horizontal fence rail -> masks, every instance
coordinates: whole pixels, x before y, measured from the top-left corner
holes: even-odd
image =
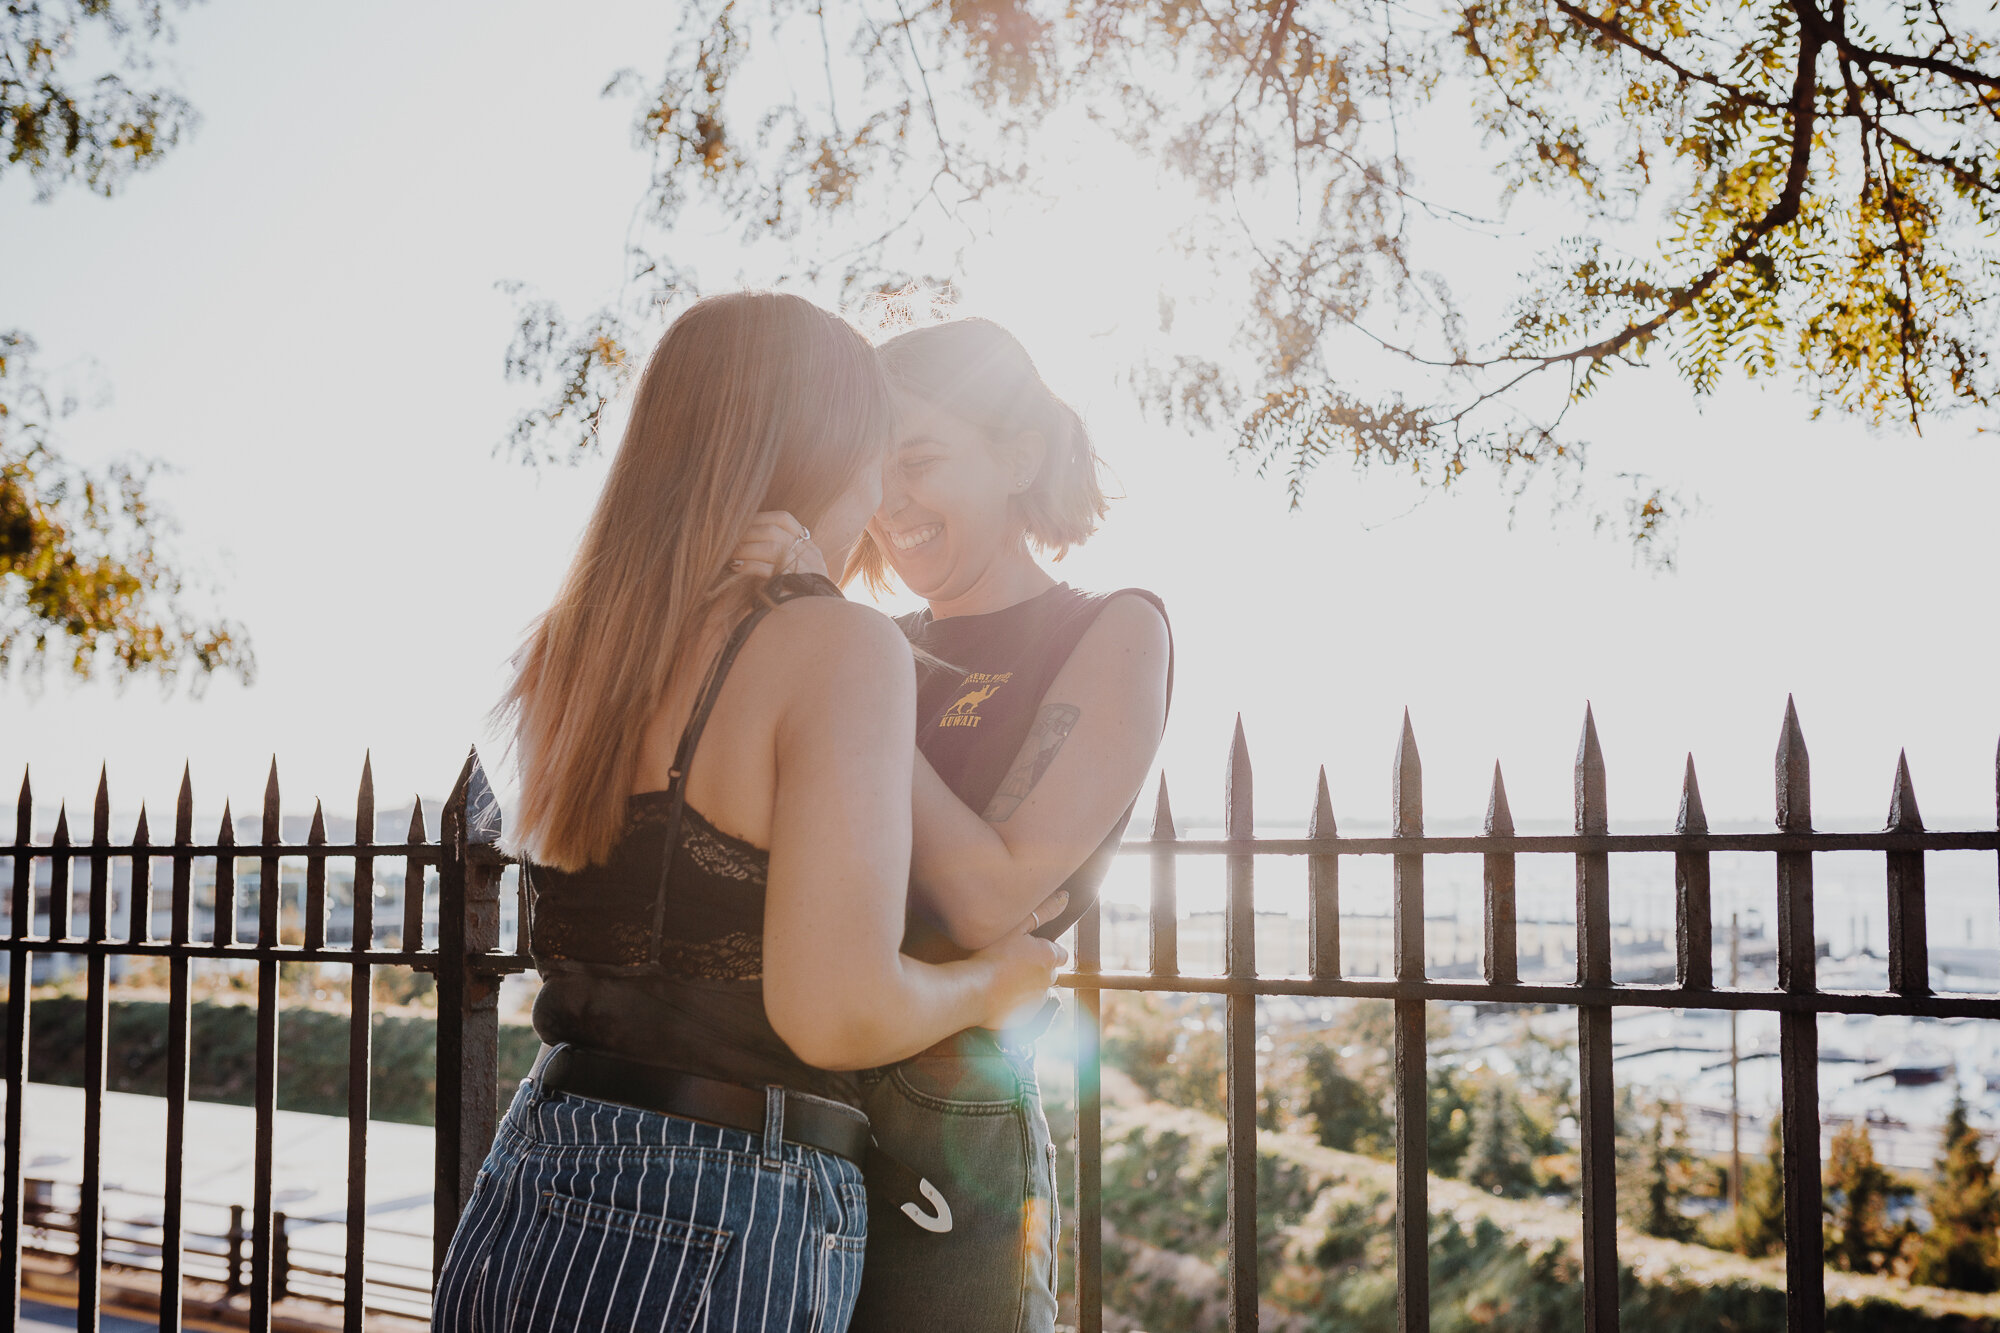
[[[1258,1328],[1256,1001],[1267,995],[1392,1001],[1398,1333],[1429,1328],[1426,1004],[1518,1003],[1575,1009],[1578,1035],[1584,1326],[1591,1333],[1619,1328],[1611,1031],[1614,1007],[1762,1010],[1779,1015],[1788,1330],[1824,1329],[1816,1018],[1827,1013],[2000,1019],[2000,994],[1934,993],[1929,981],[1924,858],[1933,851],[2000,851],[2000,756],[1996,756],[1996,829],[1934,832],[1923,826],[1906,760],[1898,759],[1886,828],[1863,834],[1812,829],[1806,742],[1788,700],[1776,757],[1777,825],[1767,833],[1711,832],[1690,756],[1673,833],[1610,834],[1603,755],[1587,708],[1575,765],[1575,833],[1517,834],[1498,764],[1480,835],[1425,834],[1421,762],[1407,713],[1392,765],[1390,834],[1342,837],[1321,770],[1304,839],[1256,837],[1250,756],[1239,719],[1225,773],[1223,838],[1181,839],[1162,777],[1149,834],[1120,849],[1150,863],[1146,972],[1103,971],[1100,911],[1093,905],[1076,926],[1073,969],[1058,980],[1074,994],[1077,1111],[1076,1295],[1080,1333],[1102,1333],[1102,1108],[1099,1051],[1103,991],[1223,995],[1228,1313],[1232,1333]],[[434,1266],[442,1254],[496,1129],[498,979],[533,966],[525,951],[532,906],[520,881],[515,947],[500,949],[501,814],[475,752],[461,770],[432,842],[419,802],[402,843],[376,843],[373,777],[365,762],[350,842],[329,842],[318,806],[305,844],[281,842],[276,764],[267,783],[260,840],[240,844],[227,809],[213,842],[193,841],[191,789],[184,776],[171,844],[152,844],[143,810],[128,842],[110,841],[106,782],[100,778],[90,842],[72,843],[64,808],[48,842],[32,840],[32,794],[24,779],[17,816],[8,934],[6,1161],[0,1246],[17,1324],[24,1234],[21,1119],[30,1023],[29,980],[36,953],[80,954],[87,968],[85,1169],[74,1220],[79,1330],[95,1330],[100,1271],[130,1240],[106,1236],[100,1172],[109,958],[166,958],[171,982],[166,1198],[145,1246],[168,1294],[208,1272],[185,1225],[180,1156],[188,1089],[189,965],[200,960],[251,962],[257,967],[256,1186],[244,1228],[250,1328],[269,1330],[274,1289],[271,1133],[275,1102],[279,965],[322,961],[352,968],[346,1240],[336,1268],[301,1267],[297,1284],[344,1304],[347,1330],[363,1327],[370,982],[375,967],[410,967],[434,974],[439,994]],[[1882,854],[1889,923],[1887,990],[1821,990],[1816,983],[1812,858],[1832,852]],[[1710,857],[1721,852],[1770,854],[1778,895],[1777,987],[1716,986],[1711,969]],[[1672,984],[1617,983],[1612,976],[1612,859],[1637,852],[1673,855],[1676,952]],[[1521,855],[1565,855],[1575,864],[1575,978],[1532,982],[1519,976],[1515,864]],[[1483,973],[1477,980],[1427,976],[1424,944],[1426,860],[1440,855],[1481,857]],[[1254,929],[1257,862],[1270,857],[1306,859],[1306,976],[1259,976]],[[1342,858],[1391,858],[1391,975],[1343,976],[1340,963]],[[1184,858],[1224,858],[1223,970],[1217,976],[1183,972],[1178,938],[1178,867]],[[351,861],[356,885],[373,885],[377,860],[403,862],[403,912],[394,947],[377,946],[372,893],[355,893],[349,944],[328,940],[327,862]],[[280,867],[304,862],[302,937],[289,943],[280,934]],[[237,938],[238,862],[259,863],[255,936]],[[197,940],[191,869],[213,863],[213,927]],[[109,865],[130,863],[130,912],[121,928],[112,924]],[[71,878],[79,864],[89,875],[87,923],[73,922]],[[168,877],[170,929],[154,933],[156,877]],[[37,932],[36,862],[47,868],[46,928]],[[437,875],[435,930],[427,942],[424,883]],[[162,1299],[161,1328],[179,1330],[179,1302]]]

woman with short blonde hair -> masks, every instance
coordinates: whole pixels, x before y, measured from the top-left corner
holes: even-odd
[[[1093,533],[1106,508],[1097,457],[1079,415],[1049,388],[1020,342],[990,320],[964,319],[903,333],[878,349],[897,401],[897,440],[885,468],[882,503],[845,567],[880,586],[891,572],[928,605],[898,622],[919,652],[910,932],[903,948],[932,961],[959,960],[1005,936],[1023,916],[1052,939],[1085,912],[1117,846],[1161,737],[1172,683],[1172,642],[1161,599],[1139,588],[1094,595],[1055,581],[1037,558],[1058,559]],[[1036,1082],[1032,1045],[1055,1011],[1052,1000],[1028,1023],[973,1025],[862,1078],[878,1154],[869,1173],[871,1248],[852,1328],[875,1333],[934,1327],[960,1333],[1051,1333],[1056,1315],[1054,1150]],[[739,558],[773,560],[790,539],[784,515],[762,515]]]

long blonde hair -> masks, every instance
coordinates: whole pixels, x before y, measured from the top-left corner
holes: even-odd
[[[665,333],[643,372],[630,419],[588,526],[555,601],[531,629],[497,713],[514,727],[523,788],[513,836],[520,850],[542,864],[572,871],[606,859],[621,835],[644,730],[672,679],[706,664],[690,660],[713,613],[748,609],[758,590],[754,581],[731,575],[725,566],[754,512],[784,508],[811,527],[869,466],[877,466],[892,429],[893,411],[886,378],[864,338],[841,319],[798,297],[764,291],[707,297],[684,312]]]

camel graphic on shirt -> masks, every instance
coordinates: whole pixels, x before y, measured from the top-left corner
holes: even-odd
[[[963,695],[945,710],[944,716],[964,716],[972,713],[987,699],[997,692],[1003,682],[983,685]]]

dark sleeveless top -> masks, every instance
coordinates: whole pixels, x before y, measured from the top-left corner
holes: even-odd
[[[1137,588],[1091,595],[1062,584],[997,612],[933,619],[927,609],[900,617],[897,622],[914,645],[936,660],[928,663],[919,658],[918,746],[951,791],[972,810],[983,812],[1017,758],[1047,690],[1107,602],[1120,595],[1142,596],[1166,616],[1164,604],[1155,594]],[[1064,883],[1072,897],[1064,913],[1035,932],[1052,940],[1068,929],[1089,907],[1123,836],[1136,798],[1081,867]],[[1173,665],[1170,628],[1168,697],[1171,702]]]
[[[532,890],[531,950],[544,982],[533,1009],[534,1028],[545,1043],[567,1043],[636,1061],[755,1087],[775,1084],[858,1106],[861,1094],[854,1075],[812,1068],[793,1054],[767,1021],[762,988],[762,941],[769,852],[717,828],[685,802],[686,773],[727,672],[752,629],[776,605],[800,596],[841,594],[823,577],[792,575],[767,584],[766,601],[741,622],[718,657],[678,746],[668,789],[630,796],[625,831],[607,860],[576,872],[526,866]]]

